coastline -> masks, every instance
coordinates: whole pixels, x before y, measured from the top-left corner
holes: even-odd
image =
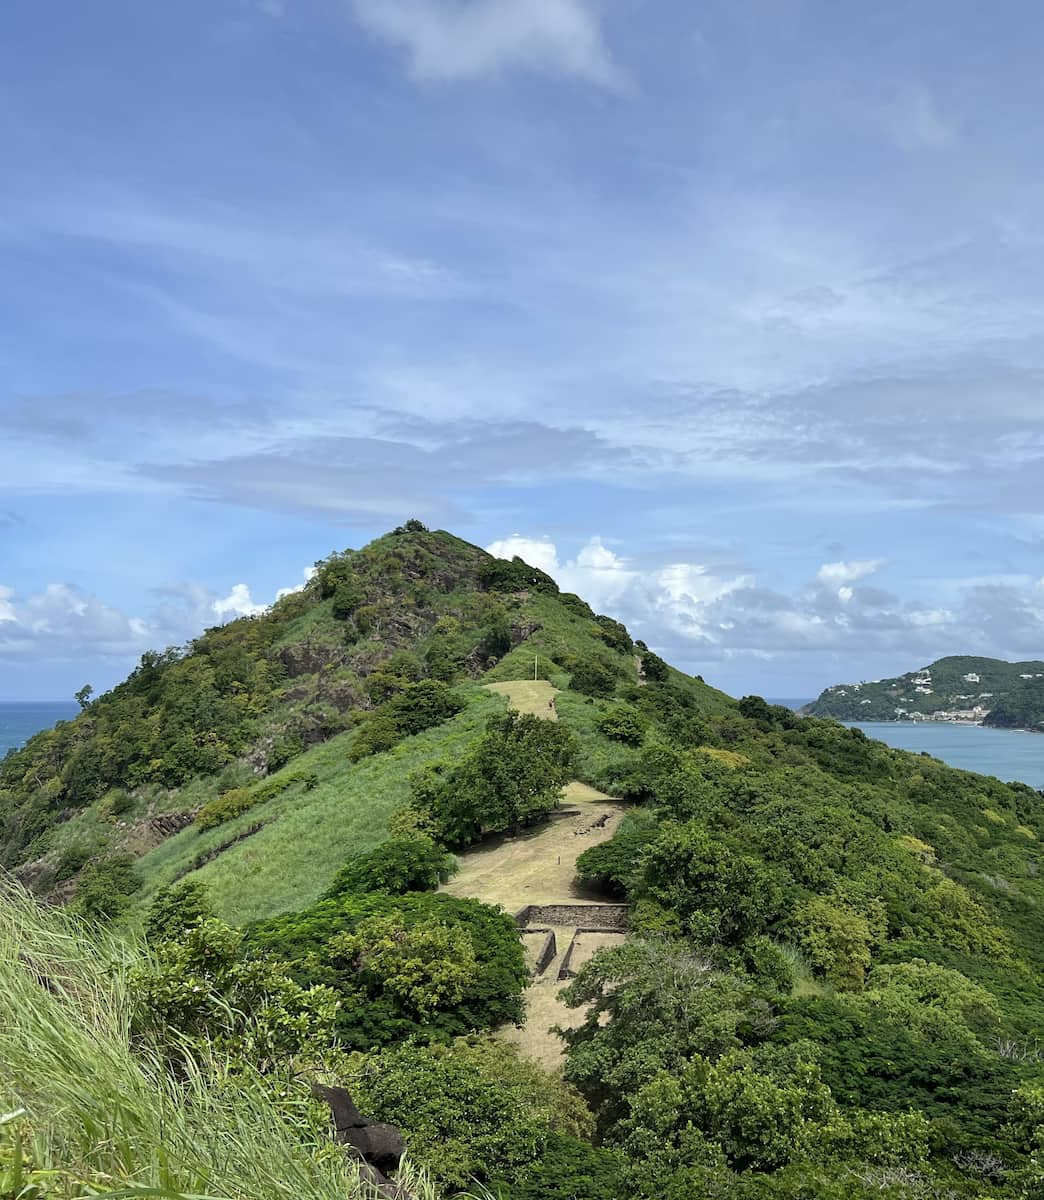
[[[872,719],[836,718],[847,725],[878,724],[904,726],[916,726],[929,725],[973,727],[994,730],[1000,732],[1012,732],[1038,734],[1044,734],[1044,728],[1037,728],[1017,726],[1002,726],[990,725],[982,721],[953,718],[936,718],[929,715],[911,718],[876,718]]]

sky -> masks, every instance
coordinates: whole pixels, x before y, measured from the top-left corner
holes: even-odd
[[[679,666],[735,694],[808,697],[833,683],[894,675],[951,652],[1044,658],[1044,21],[1034,0],[991,6],[965,0],[451,0],[90,0],[7,0],[0,60],[0,698],[54,698],[119,681],[145,649],[183,643],[210,625],[263,608],[331,550],[360,545],[410,517],[543,567]]]

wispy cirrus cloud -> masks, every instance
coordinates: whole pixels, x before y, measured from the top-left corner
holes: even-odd
[[[593,0],[368,0],[351,0],[356,18],[367,31],[408,51],[410,73],[419,80],[464,80],[496,75],[519,68],[581,79],[598,86],[620,89],[626,79],[612,58],[603,36]]]

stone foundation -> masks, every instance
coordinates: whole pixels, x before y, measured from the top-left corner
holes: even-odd
[[[594,932],[625,932],[628,927],[629,906],[625,904],[562,904],[558,905],[529,905],[515,913],[515,921],[520,929],[535,927],[568,927]]]

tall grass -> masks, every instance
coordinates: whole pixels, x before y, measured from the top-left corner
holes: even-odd
[[[286,1079],[278,1091],[271,1080],[239,1067],[232,1076],[223,1064],[209,1060],[188,1060],[181,1079],[175,1080],[155,1054],[133,1044],[130,1025],[133,1004],[128,985],[135,949],[115,940],[97,940],[65,913],[41,910],[16,883],[1,880],[0,897],[0,1111],[25,1109],[25,1116],[6,1122],[3,1133],[25,1126],[25,1153],[39,1171],[55,1173],[46,1196],[116,1195],[202,1196],[244,1200],[360,1200],[368,1195],[353,1166],[310,1113],[305,1082]],[[421,1200],[435,1200],[424,1179],[411,1178],[408,1187]]]
[[[466,752],[480,735],[489,717],[504,709],[504,700],[479,687],[460,688],[468,707],[446,723],[404,739],[391,750],[352,764],[347,753],[355,732],[343,734],[304,753],[286,768],[287,773],[312,771],[320,783],[308,792],[296,789],[259,804],[241,816],[203,833],[191,826],[167,840],[137,862],[146,885],[140,900],[189,871],[196,856],[226,842],[257,822],[264,822],[262,830],[228,849],[190,875],[208,886],[217,915],[236,925],[297,909],[320,897],[348,858],[372,850],[388,837],[388,817],[411,798],[409,779],[413,771],[442,757],[454,758]]]

